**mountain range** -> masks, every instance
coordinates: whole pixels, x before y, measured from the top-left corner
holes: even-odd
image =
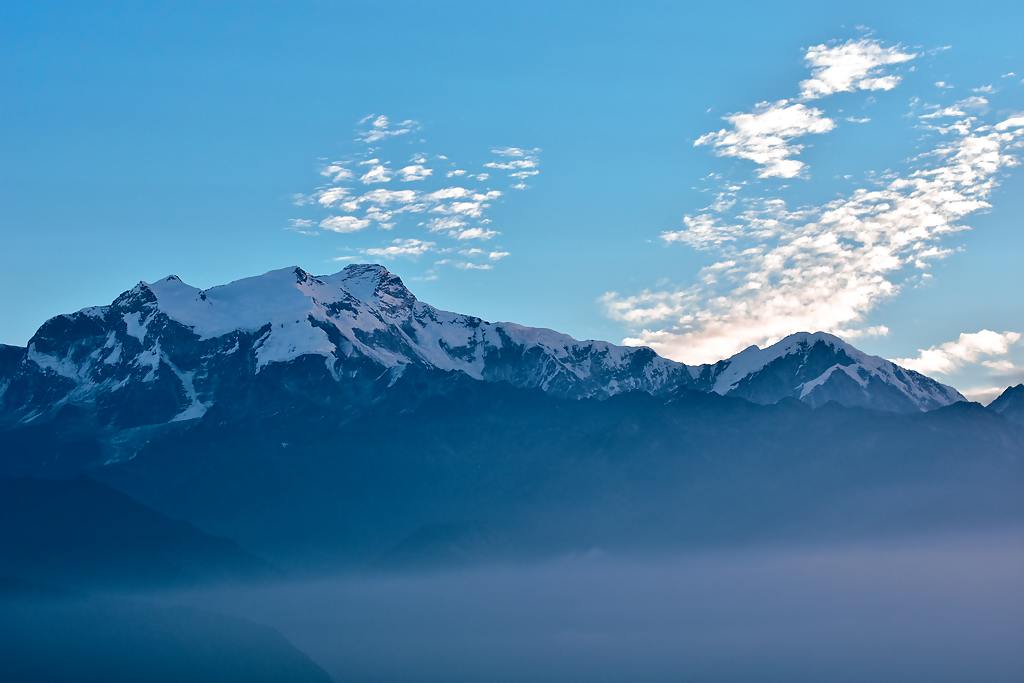
[[[315,277],[294,266],[202,291],[173,276],[135,286],[106,306],[93,307],[47,320],[25,347],[0,347],[0,394],[5,422],[31,425],[46,420],[66,406],[88,407],[101,426],[115,430],[201,418],[212,405],[245,402],[244,395],[297,391],[318,394],[322,400],[371,401],[409,369],[456,372],[480,381],[499,382],[573,398],[604,398],[633,390],[666,397],[681,389],[713,392],[767,404],[792,397],[816,406],[830,402],[903,412],[930,410],[964,399],[956,390],[883,359],[866,355],[838,338],[824,333],[796,333],[764,349],[753,347],[712,365],[690,366],[662,358],[648,348],[617,346],[603,341],[579,341],[558,332],[508,323],[491,323],[472,316],[443,311],[418,300],[396,276],[380,265],[352,265],[333,275]]]
[[[200,291],[173,276],[134,286],[109,304],[51,318],[24,347],[0,346],[0,477],[88,478],[141,506],[136,518],[179,520],[191,530],[189,548],[228,548],[287,571],[318,566],[388,564],[560,552],[576,549],[736,542],[770,536],[821,538],[1019,519],[1024,447],[1020,386],[987,408],[968,402],[953,388],[857,349],[829,333],[796,333],[766,348],[752,347],[714,364],[691,366],[660,357],[650,349],[574,339],[558,332],[443,311],[418,300],[399,278],[380,265],[352,265],[333,275],[314,276],[295,266]],[[56,497],[69,526],[83,497]],[[42,535],[74,538],[74,525]]]

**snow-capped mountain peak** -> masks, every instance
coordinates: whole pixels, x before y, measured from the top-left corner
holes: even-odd
[[[716,377],[713,388],[716,393],[726,394],[735,389],[742,380],[762,370],[775,360],[803,350],[807,347],[820,342],[845,353],[849,351],[860,352],[833,335],[822,332],[811,333],[799,332],[790,335],[772,345],[762,348],[755,345],[750,346],[726,360],[726,364]]]
[[[790,396],[817,406],[832,400],[849,405],[859,405],[900,411],[927,410],[965,399],[956,390],[913,371],[902,368],[883,358],[866,354],[834,335],[823,332],[798,332],[764,348],[753,346],[713,366],[711,390],[717,393],[741,396],[757,402],[773,402]]]
[[[324,282],[335,283],[360,300],[368,303],[377,302],[386,302],[392,305],[399,303],[408,303],[416,301],[416,297],[404,284],[400,278],[383,266],[376,264],[351,264],[336,274],[323,277]]]
[[[5,351],[0,373],[0,400],[8,414],[18,420],[34,420],[66,404],[95,406],[109,422],[123,425],[197,418],[217,403],[242,401],[261,392],[299,391],[329,400],[336,394],[366,398],[413,367],[429,372],[456,372],[481,381],[498,381],[575,398],[604,398],[631,390],[668,396],[683,389],[710,391],[768,404],[790,396],[816,406],[829,401],[900,411],[926,410],[963,399],[955,390],[854,348],[837,337],[820,332],[794,334],[766,348],[751,347],[717,364],[693,367],[660,357],[647,347],[627,347],[594,340],[581,341],[553,330],[499,322],[437,309],[417,299],[398,276],[379,265],[357,263],[331,275],[315,276],[295,265],[201,290],[172,275],[133,287],[110,304],[55,317],[43,325],[24,350]]]

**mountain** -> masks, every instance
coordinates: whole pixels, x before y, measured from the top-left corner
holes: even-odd
[[[214,404],[241,414],[275,413],[283,401],[358,410],[380,399],[401,375],[428,372],[456,373],[479,381],[501,382],[562,397],[603,399],[634,390],[665,398],[683,390],[710,391],[768,404],[792,397],[817,406],[828,402],[915,413],[963,400],[956,391],[919,374],[862,353],[832,335],[799,333],[763,350],[753,347],[715,365],[689,366],[660,357],[649,348],[618,346],[602,341],[579,341],[558,332],[443,311],[418,300],[396,276],[380,265],[352,265],[333,275],[314,276],[295,266],[200,291],[172,275],[153,283],[139,283],[109,304],[58,316],[45,322],[25,347],[0,346],[0,428],[40,427],[56,419],[75,427],[62,430],[63,440],[103,433],[106,439],[102,457],[119,457],[152,428],[201,419]],[[32,439],[50,439],[49,430],[42,428]]]
[[[153,435],[132,458],[91,469],[92,475],[160,511],[231,539],[292,572],[321,566],[463,561],[545,555],[592,549],[689,548],[764,540],[833,541],[865,534],[887,536],[1024,520],[1022,453],[1024,430],[977,404],[962,402],[925,413],[880,412],[829,404],[816,409],[793,399],[765,406],[734,397],[687,390],[667,399],[637,392],[604,399],[570,399],[537,390],[450,376],[399,377],[392,391],[353,420],[339,419],[334,407],[293,406],[274,415],[239,417],[215,405],[205,418]],[[415,400],[421,386],[445,385],[424,401]]]
[[[661,358],[648,348],[629,348],[596,341],[580,342],[560,333],[442,311],[417,300],[398,278],[380,266],[352,265],[331,276],[315,277],[298,268],[288,268],[205,290],[195,289],[173,275],[151,284],[140,283],[107,306],[91,308],[47,320],[23,351],[7,346],[0,354],[4,411],[8,419],[27,424],[49,417],[66,405],[90,405],[101,424],[120,429],[200,418],[213,404],[235,402],[242,396],[257,396],[260,401],[283,392],[319,396],[318,400],[357,403],[371,399],[408,369],[425,368],[459,372],[478,380],[499,381],[573,397],[604,396],[635,390],[664,394],[694,381],[689,367]]]
[[[956,390],[914,371],[903,368],[880,357],[867,355],[835,336],[821,332],[811,334],[802,332],[791,335],[764,349],[752,346],[724,361],[702,368],[698,385],[720,394],[741,397],[757,403],[768,404],[787,398],[795,398],[814,406],[820,406],[832,401],[845,405],[899,412],[927,411],[966,399]]]
[[[431,557],[515,556],[596,547],[716,543],[772,536],[839,535],[1019,519],[1024,429],[995,412],[964,401],[956,391],[822,333],[798,333],[764,349],[753,347],[713,365],[688,366],[659,357],[649,349],[575,340],[560,333],[441,311],[416,299],[399,278],[378,265],[356,265],[323,277],[292,267],[205,290],[193,289],[174,276],[132,288],[107,305],[47,320],[25,348],[0,348],[0,476],[91,477],[156,513],[230,540],[287,569],[416,561]],[[75,537],[58,530],[40,532],[41,539]],[[102,506],[86,499],[61,510]],[[88,528],[107,528],[108,522],[93,519]],[[115,518],[148,518],[128,512]]]
[[[998,397],[988,405],[989,409],[1017,423],[1024,424],[1024,384],[1017,384],[1017,385],[1009,387]]]
[[[244,552],[231,542],[207,535],[190,524],[171,519],[98,482],[82,477],[66,480],[20,479],[0,479],[0,546],[5,550],[0,556],[0,575],[76,589],[115,585],[125,587],[178,584],[201,580],[224,580],[272,576],[273,572],[267,564]]]
[[[331,679],[319,666],[272,628],[243,619],[188,607],[164,606],[139,599],[111,596],[66,597],[24,594],[0,596],[0,676],[3,680],[30,683],[173,683],[184,681],[200,683],[331,683]]]

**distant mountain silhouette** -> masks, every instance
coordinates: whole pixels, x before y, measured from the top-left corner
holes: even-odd
[[[868,533],[897,534],[913,530],[1020,519],[1024,430],[976,404],[960,403],[924,414],[901,414],[848,408],[831,403],[816,409],[794,399],[767,406],[692,390],[667,399],[634,392],[602,400],[575,400],[449,374],[405,375],[386,398],[356,416],[301,402],[272,416],[236,417],[214,406],[203,420],[153,439],[132,459],[95,470],[95,475],[166,513],[193,521],[281,563],[300,566],[456,560],[553,553],[597,547],[661,547],[744,542],[760,538],[818,539]]]
[[[266,563],[239,549],[234,543],[207,535],[189,523],[173,520],[100,483],[81,477],[68,480],[0,479],[0,577],[62,588],[87,589],[106,586],[129,587],[164,586],[202,581],[232,580],[273,576],[273,570]]]
[[[998,397],[988,405],[989,409],[1011,420],[1020,424],[1024,424],[1024,384],[1017,384],[1017,385],[1009,387]]]
[[[568,398],[605,398],[634,390],[665,397],[684,389],[731,395],[766,404],[792,397],[816,406],[829,402],[901,412],[920,412],[964,400],[958,392],[927,377],[862,352],[830,334],[799,332],[765,349],[754,347],[712,365],[690,366],[663,358],[648,348],[619,346],[595,340],[580,341],[558,332],[443,311],[418,300],[397,276],[380,265],[352,265],[333,275],[314,276],[295,266],[204,290],[193,288],[174,276],[134,286],[111,303],[52,318],[42,326],[25,347],[0,347],[0,426],[10,429],[43,425],[73,408],[87,427],[83,433],[102,435],[103,459],[129,456],[136,437],[144,441],[146,428],[197,420],[215,405],[273,413],[280,403],[315,394],[322,404],[358,406],[377,400],[404,372],[430,370],[458,373],[482,382],[501,382]]]
[[[0,680],[32,683],[179,683],[185,681],[200,683],[329,683],[330,679],[324,671],[272,629],[240,619],[188,608],[156,606],[141,600],[109,597],[62,597],[0,594]]]

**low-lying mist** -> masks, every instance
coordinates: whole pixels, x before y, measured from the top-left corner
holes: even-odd
[[[821,547],[760,548],[653,556],[612,556],[597,552],[540,562],[373,575],[352,574],[147,596],[159,603],[190,606],[236,616],[273,627],[338,681],[879,681],[1015,681],[1024,679],[1024,533],[1011,532]]]

